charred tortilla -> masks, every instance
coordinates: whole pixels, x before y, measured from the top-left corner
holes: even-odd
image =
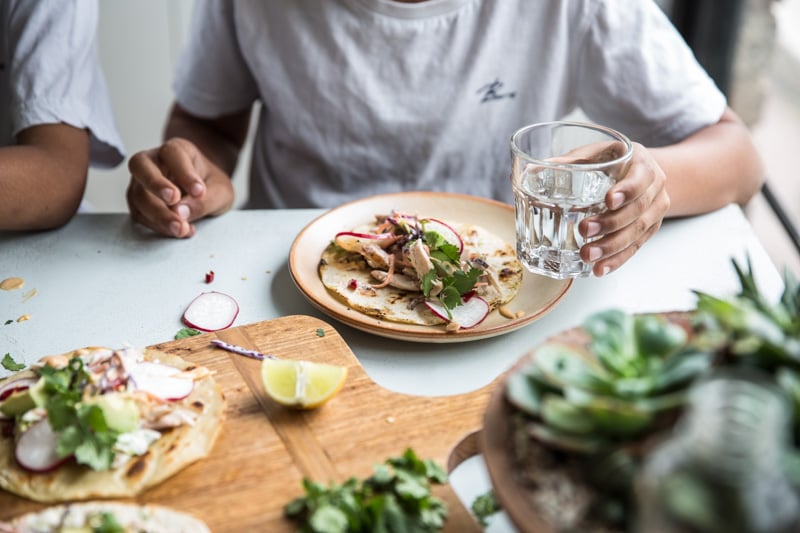
[[[319,274],[323,284],[335,297],[353,309],[382,320],[419,325],[438,325],[446,322],[427,308],[422,302],[424,298],[421,292],[405,290],[390,286],[374,288],[378,282],[371,273],[373,269],[360,254],[343,250],[333,242],[323,251],[319,266]],[[517,293],[522,281],[523,267],[516,257],[513,247],[500,238],[481,227],[470,224],[447,222],[459,235],[463,243],[462,257],[479,257],[494,275],[493,288],[479,288],[475,291],[487,300],[491,307],[495,308],[512,300]],[[375,224],[354,228],[353,232],[369,232],[374,230]]]
[[[24,514],[7,523],[0,522],[0,532],[11,531],[18,533],[38,533],[67,531],[88,531],[109,530],[109,524],[121,527],[122,531],[133,533],[145,532],[150,533],[210,533],[209,528],[200,520],[190,515],[163,507],[154,505],[141,505],[111,502],[86,502],[49,507],[41,511]]]
[[[221,429],[224,419],[225,401],[220,388],[208,372],[205,377],[195,380],[193,389],[188,396],[173,403],[196,413],[196,419],[192,425],[183,425],[161,431],[161,437],[151,444],[144,455],[131,457],[120,466],[107,470],[97,470],[69,461],[48,472],[32,472],[20,467],[15,457],[15,443],[13,437],[0,435],[0,487],[19,496],[42,502],[58,502],[99,498],[112,498],[131,497],[165,480],[192,463],[207,456],[210,452]],[[146,348],[143,352],[145,361],[155,361],[183,370],[199,369],[177,356]],[[7,379],[19,379],[32,374],[27,370]],[[64,355],[69,358],[79,353],[75,351]]]

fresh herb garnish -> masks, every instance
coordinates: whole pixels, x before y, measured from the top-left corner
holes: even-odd
[[[316,331],[316,335],[319,337],[324,337],[325,335],[325,331],[321,328],[317,328]]]
[[[23,363],[17,363],[10,354],[11,353],[6,353],[0,363],[4,369],[15,372],[23,369],[27,366]]]
[[[430,293],[437,279],[441,281],[443,287],[437,296],[439,300],[448,312],[457,306],[462,304],[462,297],[474,289],[475,284],[482,273],[481,269],[471,268],[466,272],[459,269],[454,271],[450,276],[440,277],[435,269],[429,271],[422,279],[422,287],[423,293],[426,297],[430,297]]]
[[[497,501],[492,490],[489,490],[488,492],[476,497],[471,506],[471,510],[481,526],[485,528],[489,526],[488,518],[501,510],[501,507]]]
[[[90,375],[84,366],[83,360],[79,357],[73,357],[67,366],[60,368],[45,366],[38,371],[44,380],[43,390],[48,422],[54,431],[59,434],[55,452],[62,458],[74,454],[77,462],[88,466],[95,470],[107,470],[111,465],[115,454],[113,448],[119,433],[108,426],[100,406],[82,403],[84,387],[89,383]]]
[[[9,319],[4,322],[4,325],[8,325],[14,322],[14,320],[13,319]]]
[[[202,334],[202,332],[194,328],[184,327],[177,332],[174,337],[177,340],[186,338]]]
[[[92,533],[125,533],[125,528],[120,524],[112,513],[105,511],[90,517],[90,524]]]
[[[447,514],[446,504],[431,494],[431,483],[441,484],[447,482],[446,472],[432,460],[420,460],[412,449],[407,449],[401,457],[387,459],[385,463],[374,467],[374,474],[362,482],[352,477],[341,485],[333,484],[327,486],[304,478],[303,485],[306,495],[290,502],[284,509],[286,516],[301,523],[302,531],[331,533],[337,532],[407,531],[420,533],[438,531],[443,527]]]

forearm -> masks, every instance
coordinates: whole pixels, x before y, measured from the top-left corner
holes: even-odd
[[[209,161],[230,177],[235,169],[240,151],[244,143],[246,136],[249,119],[249,110],[215,120],[203,120],[188,113],[178,106],[174,104],[167,122],[164,133],[164,140],[176,137],[183,138],[192,142]]]
[[[51,229],[65,224],[77,211],[85,189],[88,167],[89,138],[87,131],[60,124],[33,127],[20,134],[20,144],[0,148],[0,221],[0,230],[42,230]]]
[[[728,110],[717,124],[707,127],[678,143],[667,147],[653,148],[649,150],[666,174],[666,187],[671,202],[667,216],[672,217],[699,214],[719,208],[731,203],[745,204],[759,191],[765,172],[761,160],[746,128],[732,111]]]

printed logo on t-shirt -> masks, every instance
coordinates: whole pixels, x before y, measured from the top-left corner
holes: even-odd
[[[515,92],[501,92],[505,84],[498,79],[496,79],[492,82],[483,86],[476,91],[476,94],[482,95],[480,103],[485,103],[491,101],[496,100],[507,99],[505,98],[511,99],[515,98],[516,94]]]

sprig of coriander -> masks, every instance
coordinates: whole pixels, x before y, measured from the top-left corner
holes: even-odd
[[[462,297],[474,289],[475,284],[482,273],[480,269],[472,267],[466,272],[460,269],[453,271],[452,275],[440,277],[434,268],[422,277],[422,286],[423,293],[426,297],[430,297],[430,293],[436,280],[441,280],[443,287],[437,297],[446,310],[450,310],[462,304]]]
[[[82,403],[83,389],[91,378],[80,357],[73,357],[67,366],[60,368],[45,366],[38,371],[44,380],[43,390],[45,397],[45,407],[49,424],[55,432],[59,434],[55,452],[62,458],[73,454],[77,462],[88,466],[95,470],[106,470],[110,468],[115,454],[113,448],[119,433],[108,427],[102,409],[96,405],[89,405]]]
[[[6,353],[0,363],[4,369],[15,372],[22,370],[27,366],[23,363],[17,363],[14,359],[10,354],[11,353]]]
[[[194,328],[184,327],[177,332],[174,337],[175,340],[178,340],[202,334],[202,332]]]
[[[300,523],[302,532],[329,533],[395,531],[436,532],[443,527],[447,514],[446,503],[432,495],[431,484],[447,483],[447,473],[432,460],[420,460],[412,449],[407,449],[401,457],[387,459],[384,464],[376,465],[372,476],[362,481],[352,477],[342,484],[325,485],[306,479],[302,480],[306,496],[295,499],[284,507],[284,512],[287,517]]]
[[[489,490],[488,492],[476,497],[471,506],[471,510],[481,526],[485,528],[489,526],[488,518],[502,510],[494,495],[493,491]]]

